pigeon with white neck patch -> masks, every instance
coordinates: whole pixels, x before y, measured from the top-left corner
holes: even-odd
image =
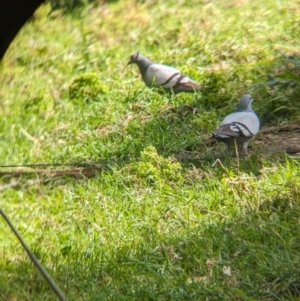
[[[176,94],[183,92],[196,92],[201,90],[201,85],[183,74],[175,68],[161,64],[158,64],[153,62],[138,52],[134,52],[130,57],[128,64],[137,64],[143,80],[148,87],[153,87],[160,88],[167,92],[172,92]]]
[[[255,136],[259,132],[260,123],[259,118],[253,110],[251,106],[253,99],[250,94],[246,94],[242,96],[236,110],[232,113],[225,117],[221,124],[212,134],[214,138],[222,142],[226,143],[228,147],[236,143],[239,147],[240,144],[246,156],[248,153],[247,148],[249,143]]]

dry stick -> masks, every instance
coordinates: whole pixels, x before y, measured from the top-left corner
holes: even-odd
[[[29,167],[34,168],[41,167],[57,167],[64,166],[85,167],[97,167],[100,165],[101,168],[108,166],[109,166],[110,163],[117,163],[118,161],[119,160],[112,159],[110,160],[104,159],[99,161],[81,162],[70,162],[62,163],[64,162],[52,163],[43,163],[23,164],[16,164],[0,165],[0,168],[8,168]],[[127,155],[129,156],[124,156],[122,159],[126,160],[131,158],[131,156]]]
[[[102,168],[94,167],[90,167],[86,168],[82,168],[64,169],[56,170],[38,169],[30,170],[20,169],[13,171],[1,171],[1,168],[0,171],[0,177],[3,176],[9,175],[10,176],[18,177],[24,175],[33,175],[37,174],[43,176],[50,176],[54,178],[56,177],[63,176],[74,176],[74,177],[82,175],[87,176],[91,176],[97,172],[102,170],[100,169]],[[1,190],[1,185],[0,187],[0,192]]]
[[[44,268],[33,253],[26,244],[8,217],[0,207],[0,213],[3,217],[22,245],[25,250],[32,261],[39,270],[50,286],[55,293],[61,301],[67,301],[66,297],[64,295]]]
[[[236,139],[234,139],[235,149],[237,161],[238,175],[240,173],[239,162],[239,156],[238,149],[236,141]]]
[[[216,159],[214,163],[212,165],[213,168],[218,162],[225,171],[226,169],[222,163],[220,159]]]
[[[38,167],[52,167],[69,166],[73,166],[77,167],[84,166],[89,166],[93,167],[98,164],[103,164],[103,162],[99,162],[83,162],[65,163],[45,163],[27,164],[14,164],[4,165],[0,165],[0,168],[9,168],[28,167],[35,168]]]

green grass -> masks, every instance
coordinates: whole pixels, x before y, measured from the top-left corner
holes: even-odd
[[[28,244],[70,300],[300,300],[300,168],[298,159],[274,155],[262,156],[252,145],[250,158],[222,158],[219,165],[212,151],[223,149],[223,145],[207,147],[204,142],[226,114],[232,111],[242,94],[251,93],[255,99],[254,106],[264,126],[299,122],[299,89],[291,85],[287,87],[261,85],[267,81],[267,75],[282,76],[295,72],[295,66],[285,58],[299,58],[299,1],[238,1],[138,1],[128,0],[109,3],[102,7],[88,6],[65,16],[58,11],[47,17],[49,6],[43,6],[37,11],[35,19],[24,26],[7,53],[0,69],[0,164],[106,161],[108,168],[90,178],[50,177],[35,175],[16,178],[2,177],[0,185],[1,208],[8,214]],[[55,300],[54,294],[36,270],[4,221],[0,218],[0,299],[10,301],[33,300]],[[175,66],[204,85],[204,92],[193,95],[180,94],[171,98],[145,87],[135,66],[125,67],[131,53],[137,50],[155,61]],[[208,159],[178,160],[174,159],[184,150]],[[15,188],[1,189],[14,181],[19,183]]]

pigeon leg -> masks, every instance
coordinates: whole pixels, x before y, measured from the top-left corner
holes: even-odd
[[[243,143],[243,151],[245,156],[249,156],[248,150],[247,149],[249,142],[248,140],[247,142]]]

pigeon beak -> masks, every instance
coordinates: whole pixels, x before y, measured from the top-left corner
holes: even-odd
[[[127,64],[126,67],[134,62],[130,60]]]

